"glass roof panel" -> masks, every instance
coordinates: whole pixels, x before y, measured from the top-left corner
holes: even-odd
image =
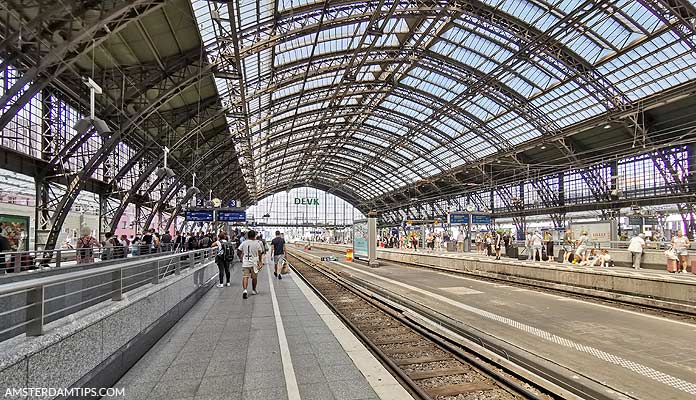
[[[580,0],[482,0],[496,15],[478,18],[476,8],[449,19],[434,19],[432,10],[421,18],[412,18],[415,11],[408,2],[380,10],[384,18],[369,26],[375,3],[325,3],[312,0],[241,0],[237,3],[245,47],[242,62],[246,98],[254,143],[262,161],[294,141],[302,141],[297,152],[283,161],[292,161],[284,179],[305,179],[323,172],[309,169],[332,164],[324,157],[349,155],[365,163],[393,165],[379,177],[369,176],[370,171],[354,171],[367,182],[383,182],[388,190],[447,170],[537,138],[543,133],[554,133],[603,114],[623,109],[638,101],[696,79],[696,56],[692,46],[680,38],[642,3],[631,0],[610,0],[579,17]],[[224,23],[229,19],[226,4],[191,0],[211,62],[228,63],[233,59]],[[215,79],[224,104],[236,104],[240,99],[236,81]],[[289,133],[267,146],[265,140]],[[382,193],[377,187],[358,193]],[[559,23],[567,18],[578,22],[570,25]],[[237,117],[228,116],[229,124],[238,124]],[[326,153],[323,146],[330,143],[336,147]],[[334,166],[326,175],[340,173]],[[322,151],[311,150],[314,141]],[[359,168],[345,161],[346,168]],[[263,185],[275,185],[270,179]]]

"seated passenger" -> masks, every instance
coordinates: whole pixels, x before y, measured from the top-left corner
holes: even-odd
[[[595,249],[591,249],[590,253],[586,260],[581,262],[580,265],[583,266],[594,266],[598,260],[598,257]]]
[[[607,249],[603,249],[601,252],[600,258],[601,260],[601,264],[599,264],[603,267],[609,267],[613,266],[613,262],[610,254],[609,254]]]

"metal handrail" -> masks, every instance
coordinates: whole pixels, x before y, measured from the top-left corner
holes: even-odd
[[[0,314],[5,322],[0,327],[0,341],[24,333],[28,336],[37,336],[43,334],[43,329],[48,317],[54,317],[53,320],[65,317],[109,298],[113,301],[123,300],[123,293],[149,283],[158,284],[169,275],[180,275],[182,269],[195,268],[196,264],[202,264],[214,260],[218,248],[207,248],[181,253],[177,253],[120,263],[101,267],[15,282],[0,285],[0,300],[9,300],[6,304],[18,304],[12,309],[5,309]],[[80,296],[75,303],[53,311],[46,306],[55,301],[66,301],[71,297]],[[83,281],[87,279],[95,279],[88,282],[88,286],[69,292],[69,283]],[[203,285],[202,269],[194,272],[194,283]],[[47,290],[54,290],[61,289],[66,292],[47,297]],[[162,271],[163,267],[167,269],[174,264],[174,272]],[[135,277],[136,281],[124,286],[124,280],[133,280]],[[141,269],[128,276],[123,272],[131,272],[137,268]]]
[[[83,266],[95,264],[107,261],[131,259],[158,254],[170,254],[177,250],[173,243],[164,243],[157,247],[153,247],[146,245],[137,245],[105,247],[105,246],[88,248],[94,253],[94,261],[89,263],[77,263],[78,253],[83,249],[65,249],[18,251],[0,252],[0,273],[16,273],[44,268],[60,268],[70,262],[69,266],[74,266],[78,265]],[[110,258],[102,258],[105,252],[111,250]],[[121,250],[120,257],[115,255],[114,250]]]

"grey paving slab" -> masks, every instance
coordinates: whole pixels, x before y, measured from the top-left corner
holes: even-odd
[[[363,379],[355,379],[357,380],[337,381],[330,381],[328,384],[335,398],[345,400],[352,400],[376,398],[376,394],[369,384]]]
[[[327,383],[322,382],[320,383],[308,383],[299,385],[299,389],[302,400],[331,400],[335,398],[331,389]]]
[[[243,394],[243,400],[267,400],[271,399],[276,400],[284,400],[288,399],[288,395],[285,387],[272,387],[268,388],[253,390],[245,390]]]
[[[125,389],[124,390],[124,396],[119,397],[119,400],[135,400],[146,399],[150,393],[157,383],[158,382],[147,382],[145,383],[141,383],[129,385],[118,385],[114,387]]]

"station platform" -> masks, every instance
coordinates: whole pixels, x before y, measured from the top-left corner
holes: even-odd
[[[125,399],[217,399],[331,400],[412,399],[408,393],[362,344],[301,280],[290,274],[279,280],[275,279],[267,265],[259,274],[258,294],[242,299],[241,269],[238,263],[233,270],[231,286],[222,288],[213,287],[126,373],[114,387],[125,389]]]
[[[559,295],[476,279],[461,275],[385,262],[377,268],[371,268],[361,263],[334,261],[326,263],[333,268],[394,296],[401,296],[461,325],[463,329],[489,341],[498,343],[512,353],[523,354],[543,365],[574,379],[583,379],[604,388],[608,397],[618,399],[693,399],[696,394],[696,350],[691,344],[691,339],[696,331],[696,324],[656,316]],[[333,254],[315,247],[310,251],[292,250],[319,260],[320,256]]]
[[[492,257],[471,253],[435,252],[382,248],[377,248],[377,256],[380,261],[401,263],[433,268],[443,271],[451,271],[467,275],[532,285],[543,288],[625,302],[634,304],[696,315],[696,275],[691,273],[681,274],[670,273],[665,270],[637,269],[622,267],[588,267],[564,263],[519,260],[505,257],[497,261]],[[343,253],[349,246],[337,244],[312,243],[313,248]]]

